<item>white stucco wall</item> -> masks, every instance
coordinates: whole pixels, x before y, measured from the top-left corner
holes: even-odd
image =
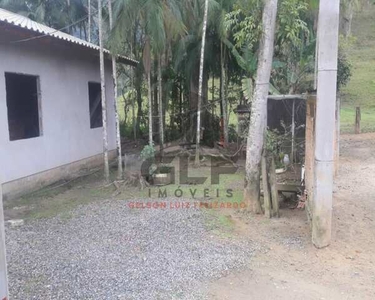
[[[5,183],[77,161],[102,153],[103,146],[102,139],[102,128],[90,129],[88,81],[100,82],[99,59],[92,52],[82,51],[76,48],[72,49],[67,44],[60,48],[55,45],[43,45],[43,43],[35,43],[31,45],[27,43],[13,44],[0,44],[0,179]],[[42,136],[24,140],[10,141],[8,128],[5,77],[4,72],[22,73],[39,76],[40,80],[42,125]],[[115,149],[115,127],[113,85],[110,66],[107,62],[106,68],[108,135],[109,133],[109,150]]]

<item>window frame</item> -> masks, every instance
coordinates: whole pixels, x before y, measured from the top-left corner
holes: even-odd
[[[10,142],[14,142],[26,140],[39,138],[44,136],[43,120],[42,105],[42,101],[41,82],[40,75],[11,71],[4,71],[5,91],[5,99],[7,110],[7,118],[8,134],[8,138]],[[8,99],[7,101],[8,93],[6,79],[7,74],[15,75],[32,77],[35,78],[36,83],[37,101],[38,118],[39,134],[38,136],[25,138],[15,139],[11,139],[10,133],[9,114]]]
[[[87,83],[88,89],[88,97],[89,103],[88,101],[89,107],[89,125],[92,130],[103,128],[103,121],[102,108],[103,110],[102,103],[102,87],[100,82],[94,81],[88,81],[88,85]],[[92,124],[91,108],[90,91],[90,86],[91,84],[98,85],[100,89],[99,92],[100,102],[99,102],[101,118],[101,124],[102,125],[93,127]]]

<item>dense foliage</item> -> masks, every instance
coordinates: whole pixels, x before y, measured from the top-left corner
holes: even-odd
[[[194,130],[197,105],[199,58],[201,46],[204,0],[113,0],[115,26],[111,33],[106,24],[107,44],[114,52],[135,58],[141,63],[134,69],[124,66],[119,67],[120,88],[122,95],[119,100],[123,104],[125,117],[122,132],[130,137],[140,138],[147,134],[148,110],[152,110],[154,134],[155,142],[159,141],[158,123],[163,122],[167,141],[182,137],[190,141],[194,139]],[[205,55],[205,70],[203,82],[203,122],[205,141],[209,144],[220,138],[220,124],[223,116],[228,116],[227,124],[233,123],[233,110],[239,104],[250,103],[254,86],[260,37],[262,33],[261,23],[263,4],[262,0],[209,0],[209,15]],[[271,92],[277,94],[304,93],[313,90],[315,62],[317,11],[317,0],[279,0],[275,53],[271,82]],[[92,41],[96,42],[97,28],[97,2],[92,0],[92,28],[88,29],[88,0],[0,0],[0,6],[27,16],[32,19],[88,40],[89,31],[93,37]],[[351,75],[351,68],[344,52],[339,53],[339,87],[347,84]],[[157,72],[159,67],[161,71],[162,91],[158,92]],[[107,1],[103,1],[103,19],[108,23]],[[147,86],[146,75],[150,74],[151,86]],[[148,107],[147,102],[150,95],[152,106]],[[162,105],[158,106],[158,100],[162,99]],[[231,129],[231,140],[235,139]],[[345,5],[353,0],[346,0]],[[163,111],[159,113],[159,106]]]

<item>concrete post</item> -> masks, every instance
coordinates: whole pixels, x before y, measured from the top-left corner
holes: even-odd
[[[335,146],[335,170],[334,174],[336,178],[339,172],[340,156],[340,142],[341,122],[341,115],[340,117],[341,111],[341,102],[340,95],[337,96],[336,105],[336,124],[335,141],[336,139]]]
[[[340,0],[321,0],[319,10],[318,39],[318,58],[317,99],[316,115],[315,136],[315,163],[314,182],[313,205],[312,236],[313,243],[316,247],[321,248],[328,246],[331,242],[332,208],[333,184],[334,163],[335,119],[337,83],[338,33],[339,35],[339,18]]]
[[[5,235],[4,216],[3,211],[2,190],[2,185],[0,180],[0,298],[1,300],[5,300],[9,299],[8,292],[7,270],[6,260],[5,241]]]

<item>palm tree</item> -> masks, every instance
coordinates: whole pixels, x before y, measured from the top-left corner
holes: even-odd
[[[52,1],[44,0],[0,0],[0,6],[4,8],[25,16],[33,20],[47,25],[56,29],[60,29],[71,34],[76,34],[82,37],[82,31],[86,31],[86,8],[82,0],[71,1],[65,0],[56,0]]]
[[[220,96],[221,100],[222,114],[224,137],[224,146],[228,144],[229,136],[228,127],[228,106],[226,97],[227,93],[226,88],[226,79],[227,75],[226,68],[226,50],[224,40],[227,40],[228,33],[224,25],[225,23],[225,17],[228,12],[233,8],[233,3],[236,1],[230,0],[221,0],[219,3],[221,8],[217,10],[217,15],[214,20],[216,24],[218,34],[220,38]]]
[[[121,137],[120,130],[120,125],[118,112],[117,101],[118,96],[117,93],[117,70],[116,59],[114,55],[112,55],[112,69],[113,73],[114,93],[114,108],[115,112],[116,132],[117,156],[118,164],[118,179],[122,179],[123,175],[122,160]],[[110,28],[112,31],[113,27],[113,19],[112,4],[112,0],[108,0],[108,8],[109,18]]]
[[[157,60],[158,70],[157,74],[158,88],[159,116],[159,129],[160,151],[162,157],[163,157],[164,145],[164,141],[165,135],[164,130],[165,110],[163,104],[165,102],[163,98],[163,94],[167,95],[166,91],[166,87],[163,88],[162,80],[163,58],[164,56],[165,66],[168,62],[169,58],[169,49],[171,44],[176,41],[176,39],[182,35],[185,30],[182,19],[181,10],[179,1],[173,0],[162,0],[163,12],[163,20],[166,37],[165,43],[160,51],[157,55],[158,56]]]
[[[267,98],[269,91],[269,85],[273,58],[277,10],[278,0],[266,0],[263,12],[263,34],[261,38],[255,89],[252,105],[251,120],[251,125],[249,129],[247,144],[246,173],[244,196],[244,200],[248,205],[249,209],[256,213],[261,213],[262,209],[260,203],[260,165],[264,141],[264,136],[267,124]]]
[[[146,39],[143,54],[143,63],[146,74],[147,79],[148,91],[148,110],[149,118],[148,116],[149,122],[148,121],[149,128],[149,146],[153,147],[153,124],[152,103],[152,89],[151,68],[151,59],[152,61],[151,52],[151,45],[150,38],[146,36]]]
[[[204,62],[205,47],[206,39],[207,26],[208,14],[208,0],[205,0],[204,18],[203,25],[202,43],[201,50],[200,66],[199,77],[198,103],[197,112],[197,123],[196,144],[196,148],[195,165],[199,167],[200,161],[200,149],[199,151],[200,144],[201,134],[200,136],[201,124],[201,115],[203,86],[203,82]]]
[[[151,66],[152,54],[160,51],[165,43],[165,33],[163,21],[163,17],[162,2],[155,0],[139,0],[141,1],[131,0],[127,1],[123,0],[116,0],[115,5],[115,11],[116,21],[112,34],[112,41],[120,44],[125,40],[130,40],[129,33],[122,29],[127,28],[134,28],[137,23],[140,31],[140,35],[145,37],[141,40],[138,41],[143,43],[143,65],[147,80],[148,90],[149,116],[149,143],[151,147],[153,145],[152,106],[152,89]]]
[[[112,35],[112,41],[120,42],[126,40],[133,42],[133,35],[131,38],[129,33],[122,29],[138,27],[138,37],[137,42],[141,43],[143,48],[142,55],[143,66],[146,74],[148,90],[149,116],[149,144],[153,145],[152,110],[152,83],[151,68],[153,57],[157,62],[162,60],[162,56],[169,41],[175,38],[177,32],[180,32],[183,28],[179,19],[180,0],[165,0],[161,1],[157,0],[116,0],[115,5],[115,11],[116,21]],[[160,125],[163,119],[162,91],[162,82],[161,78],[162,72],[161,67],[161,63],[158,63],[158,75],[159,115],[159,130],[161,145],[163,144],[163,139],[164,135],[163,128],[163,124]]]
[[[100,66],[101,88],[101,101],[102,105],[103,139],[103,145],[104,167],[104,176],[106,181],[109,182],[109,171],[108,148],[108,144],[107,121],[106,97],[105,73],[104,58],[103,38],[102,10],[102,5],[101,0],[98,0],[98,17],[99,35],[100,57]]]
[[[91,4],[91,0],[88,0],[87,6],[88,8],[88,27],[87,32],[88,38],[88,42],[91,43],[91,39],[92,25],[92,13]]]

